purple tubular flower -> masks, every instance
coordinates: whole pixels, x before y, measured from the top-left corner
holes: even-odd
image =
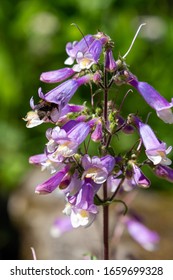
[[[53,161],[58,162],[62,162],[62,161],[65,157],[69,157],[73,155],[77,152],[78,147],[85,139],[89,133],[90,132],[90,128],[88,124],[83,122],[77,122],[72,120],[67,123],[61,129],[58,127],[53,128],[55,129],[49,129],[46,134],[49,141],[47,144],[47,150],[48,158]]]
[[[70,218],[68,217],[64,217],[62,218],[57,218],[54,222],[51,229],[51,236],[57,238],[61,236],[65,233],[71,231],[73,228],[71,224]]]
[[[77,54],[79,51],[83,53],[85,53],[94,40],[96,38],[92,37],[94,36],[89,34],[85,36],[78,42],[71,43],[67,43],[66,47],[66,51],[69,56],[65,61],[65,64],[70,65],[72,65],[74,62],[76,58]]]
[[[121,181],[121,178],[118,177],[122,175],[122,172],[120,171],[115,175],[110,175],[107,179],[107,186],[109,191],[114,192],[115,192]]]
[[[80,178],[80,176],[78,172],[79,171],[75,171],[75,173],[74,174],[70,176],[69,174],[63,178],[63,179],[60,185],[60,189],[65,193],[63,194],[70,196],[74,196],[81,188],[82,182]]]
[[[88,135],[90,131],[90,128],[88,124],[84,122],[80,122],[73,125],[67,130],[67,124],[64,125],[63,128],[66,129],[68,137],[70,138],[68,139],[72,139],[80,145],[85,139]]]
[[[68,42],[66,45],[66,53],[70,56],[65,60],[64,64],[71,65],[73,64],[76,57],[77,50],[75,50],[75,48],[78,43],[77,41],[72,42],[74,43]]]
[[[72,97],[76,91],[81,85],[89,82],[91,78],[90,74],[85,76],[83,76],[77,79],[71,79],[64,82],[57,87],[50,91],[46,94],[45,95],[41,92],[41,88],[39,91],[39,97],[44,100],[51,103],[58,104],[61,110],[66,104],[67,104]]]
[[[68,78],[74,74],[76,72],[72,70],[74,69],[68,68],[65,68],[61,69],[47,72],[43,72],[40,77],[40,80],[46,83],[55,83],[60,82]]]
[[[130,191],[137,187],[146,188],[147,188],[150,186],[150,182],[148,178],[143,174],[141,170],[136,164],[132,163],[131,164],[132,168],[131,172],[128,173],[130,174],[126,174],[126,178],[124,180],[122,185],[122,189],[125,191]],[[122,179],[120,178],[122,174],[122,173],[120,170],[116,175],[112,175],[108,177],[107,184],[110,191],[113,192],[116,190],[120,183]]]
[[[85,108],[85,106],[83,105],[68,104],[64,106],[59,114],[59,116],[57,119],[56,117],[55,124],[56,122],[61,123],[65,120],[68,120],[68,114],[70,113],[74,113],[83,111]]]
[[[173,182],[173,169],[169,167],[164,165],[159,164],[157,165],[156,165],[153,171],[154,171],[155,175],[170,182]]]
[[[103,139],[102,123],[99,119],[94,130],[92,134],[91,133],[91,138],[94,142],[98,142],[101,141],[102,137]]]
[[[68,196],[67,194],[67,198],[68,202],[63,212],[67,215],[70,215],[71,219],[72,227],[76,228],[80,226],[89,226],[94,220],[98,212],[97,206],[94,203],[94,196],[95,194],[101,186],[101,185],[96,184],[89,179],[86,179],[82,184],[81,189],[73,196]]]
[[[88,50],[86,53],[91,54],[95,63],[97,63],[100,57],[102,50],[102,42],[101,44],[100,40],[97,40],[97,39],[93,41]]]
[[[83,111],[85,108],[85,106],[83,105],[69,104],[67,104],[62,110],[63,115],[65,115],[69,113],[74,113]]]
[[[149,229],[139,221],[136,219],[132,217],[128,217],[125,219],[125,223],[127,227],[129,233],[135,241],[139,243],[145,250],[152,251],[156,249],[159,241],[159,236],[156,232]]]
[[[136,88],[137,90],[142,96],[147,103],[154,109],[155,109],[158,116],[161,119],[166,123],[172,124],[173,122],[173,114],[171,109],[173,106],[173,98],[171,102],[172,103],[170,103],[155,90],[152,86],[145,82],[140,82],[136,80],[138,79],[132,79],[129,81],[129,85],[130,84]]]
[[[104,183],[107,179],[109,175],[109,174],[113,169],[115,164],[115,160],[113,156],[107,155],[101,158],[95,156],[92,158],[89,157],[87,154],[83,156],[82,161],[82,165],[85,170],[83,174],[82,178],[91,178],[96,184],[100,184]]]
[[[116,62],[113,57],[113,54],[111,49],[107,49],[106,53],[105,62],[105,69],[110,72],[114,72],[116,70],[117,66]]]
[[[55,174],[46,181],[43,183],[38,185],[35,190],[35,193],[42,194],[48,194],[54,191],[58,186],[61,182],[63,178],[66,174],[68,172],[69,168],[68,166],[65,166],[63,169]]]
[[[125,191],[129,191],[135,188],[135,187],[148,188],[150,186],[150,182],[148,178],[143,174],[141,170],[136,164],[132,163],[131,162],[132,168],[132,173],[128,179],[128,177],[126,178],[125,179],[123,183],[123,188]]]
[[[96,39],[97,40],[94,40],[87,51],[87,52],[84,53],[80,51],[77,54],[76,58],[77,64],[76,63],[73,67],[73,70],[77,72],[80,72],[81,70],[88,69],[94,64],[97,64],[101,54],[102,50],[102,45],[100,41]]]
[[[37,155],[31,156],[29,159],[29,163],[31,164],[40,165],[47,160],[47,156],[44,154],[39,154]]]
[[[134,117],[134,121],[137,126],[138,129],[144,145],[146,149],[145,151],[147,156],[154,164],[155,165],[160,164],[158,163],[165,165],[170,165],[172,161],[166,157],[166,154],[169,154],[172,148],[171,146],[166,149],[166,144],[163,142],[159,141],[153,131],[150,127],[149,125],[143,123],[136,117]]]
[[[36,154],[38,155],[31,156],[29,159],[29,163],[32,164],[38,165],[42,167],[41,168],[42,171],[46,169],[50,171],[51,175],[52,174],[60,170],[64,167],[64,164],[62,163],[57,163],[56,161],[56,163],[49,160],[46,154]]]
[[[84,181],[84,182],[81,189],[79,191],[76,196],[75,207],[77,207],[79,209],[87,210],[94,213],[97,213],[97,207],[98,206],[94,205],[94,197],[95,193],[94,188],[90,182]]]

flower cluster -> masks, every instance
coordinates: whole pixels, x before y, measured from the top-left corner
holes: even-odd
[[[138,188],[148,188],[151,183],[141,170],[144,165],[148,165],[158,177],[173,182],[173,170],[169,166],[172,162],[167,156],[171,151],[171,146],[167,148],[166,143],[158,139],[151,127],[142,121],[140,117],[130,112],[125,118],[122,111],[124,95],[120,104],[115,104],[115,100],[109,100],[108,95],[110,88],[124,84],[136,89],[149,106],[156,111],[158,117],[167,123],[173,123],[173,114],[171,110],[173,106],[173,98],[170,103],[146,82],[140,82],[129,70],[125,62],[125,58],[121,57],[114,59],[113,50],[114,45],[110,37],[99,31],[96,35],[85,35],[79,42],[67,43],[66,48],[67,58],[64,63],[69,67],[42,73],[39,79],[45,83],[59,83],[59,85],[45,94],[39,89],[38,94],[40,101],[35,105],[32,97],[30,103],[32,110],[27,115],[25,119],[29,128],[45,123],[50,123],[52,127],[46,130],[47,143],[42,154],[31,156],[29,160],[31,164],[40,165],[42,170],[46,169],[50,170],[51,176],[48,180],[36,186],[36,194],[51,194],[57,187],[64,195],[66,203],[63,213],[69,216],[73,227],[88,226],[94,221],[99,211],[99,207],[107,205],[120,200],[116,196],[123,198],[128,192]],[[132,148],[123,154],[114,151],[112,143],[119,133],[130,134],[137,133],[139,140]],[[91,104],[86,107],[86,103],[79,105],[68,103],[81,85],[87,85],[91,93]],[[140,228],[138,221],[132,220],[127,216],[124,223],[133,235],[134,228]],[[144,160],[140,158],[140,153],[144,148],[146,156]],[[90,147],[97,147],[95,155]],[[102,196],[102,189],[107,191]],[[99,94],[99,101],[95,101]],[[152,232],[153,240],[155,236]]]

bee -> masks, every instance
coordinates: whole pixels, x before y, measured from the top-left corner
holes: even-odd
[[[50,121],[52,121],[51,116],[53,110],[55,110],[59,111],[59,105],[54,103],[50,103],[45,101],[41,101],[38,105],[35,106],[35,111],[36,111],[38,116],[40,120],[42,120],[47,117]]]

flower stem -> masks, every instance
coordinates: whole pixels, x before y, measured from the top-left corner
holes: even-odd
[[[103,115],[106,127],[107,127],[108,115],[108,91],[107,82],[108,84],[107,77],[107,72],[105,69],[104,74],[104,108]],[[104,142],[105,145],[106,143],[106,139],[104,139],[105,144]]]
[[[104,260],[109,260],[109,205],[105,205],[104,207],[103,205],[103,237],[104,253]],[[105,182],[103,186],[104,199],[108,198],[107,197],[107,185]]]
[[[105,205],[104,207],[103,205],[103,237],[104,255],[104,260],[109,260],[109,205]],[[107,127],[108,115],[108,74],[105,68],[104,70],[104,104],[103,117],[105,122],[105,126]],[[105,202],[107,199],[107,184],[106,181],[103,185],[103,198]],[[104,140],[104,145],[106,148],[107,140],[107,135],[105,135]]]

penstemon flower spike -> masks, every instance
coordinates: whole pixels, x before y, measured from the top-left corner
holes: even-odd
[[[144,226],[129,213],[124,217],[129,207],[130,196],[133,191],[141,188],[146,189],[152,184],[142,171],[144,165],[148,165],[157,177],[173,182],[173,169],[169,166],[172,162],[167,156],[171,151],[171,146],[167,148],[167,144],[158,139],[151,127],[130,111],[128,116],[123,113],[124,100],[132,89],[124,93],[119,104],[110,99],[109,93],[112,88],[124,84],[134,87],[151,107],[156,110],[157,116],[167,123],[173,123],[173,116],[172,112],[173,102],[170,103],[151,86],[145,82],[138,81],[137,77],[129,71],[128,67],[124,61],[131,50],[138,35],[145,22],[139,26],[128,50],[122,58],[115,59],[113,49],[114,44],[110,37],[102,32],[93,35],[89,34],[84,36],[81,30],[82,38],[79,42],[68,42],[65,49],[68,56],[64,63],[70,66],[51,71],[43,72],[40,76],[40,80],[45,83],[61,83],[50,91],[44,94],[40,88],[38,93],[40,101],[35,105],[32,97],[30,103],[31,110],[24,119],[29,128],[49,122],[51,126],[46,132],[47,141],[43,152],[30,157],[29,163],[40,166],[42,170],[48,169],[52,177],[35,187],[35,192],[41,195],[52,193],[58,188],[65,198],[66,202],[63,212],[69,218],[65,220],[58,218],[53,227],[57,236],[74,228],[90,226],[99,214],[99,209],[103,206],[103,235],[104,259],[109,259],[109,205],[114,205],[117,224],[127,228],[131,236],[146,250],[154,250],[159,239],[158,235]],[[91,106],[70,104],[71,99],[83,85],[87,86],[91,96]],[[124,139],[134,133],[138,134],[138,140],[133,143],[131,148],[121,153],[115,148],[119,133],[123,133]],[[145,160],[140,156],[143,149],[146,155]],[[126,211],[119,211],[122,204]],[[145,238],[140,237],[136,234],[135,229],[142,237],[144,233]],[[94,150],[97,144],[98,150]],[[118,241],[120,236],[116,235]],[[79,29],[77,25],[73,24]]]

